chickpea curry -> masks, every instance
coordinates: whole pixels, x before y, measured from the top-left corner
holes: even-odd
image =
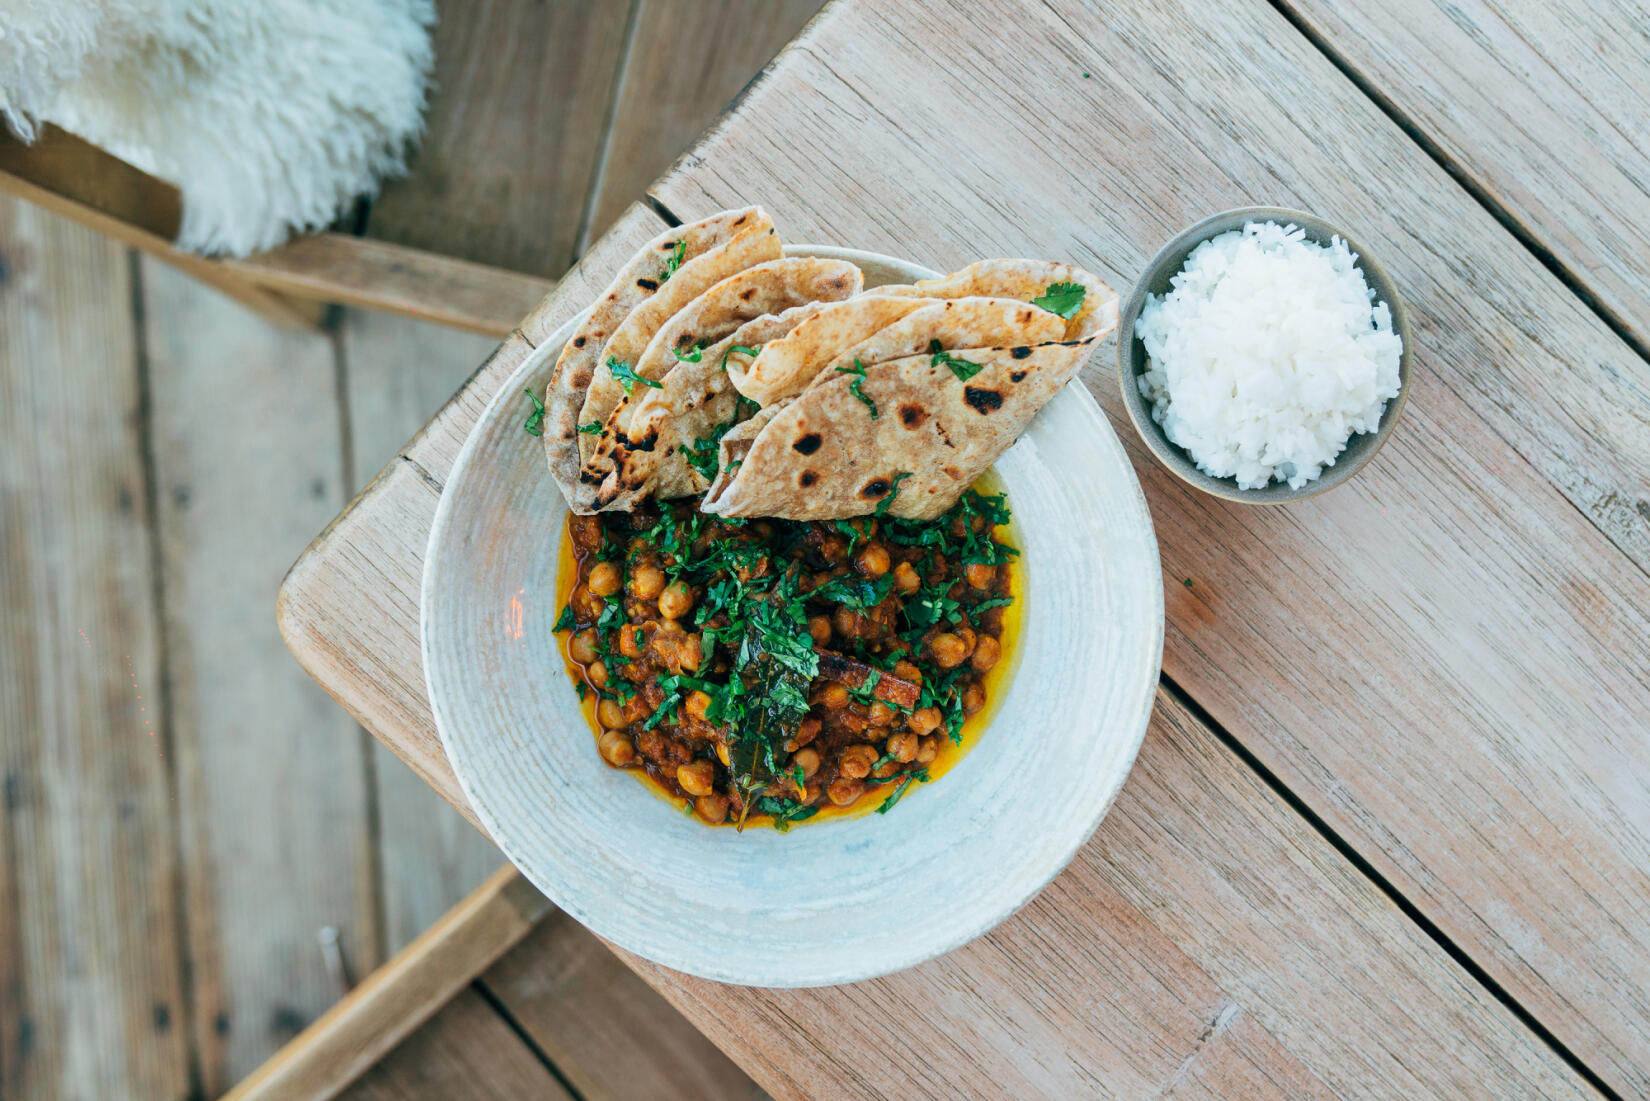
[[[646,502],[634,511],[568,516],[574,571],[570,596],[556,623],[580,697],[594,700],[598,752],[607,765],[641,772],[698,818],[710,824],[766,822],[781,830],[820,814],[872,806],[885,814],[959,750],[967,720],[985,708],[991,671],[1004,660],[1006,615],[1014,600],[1015,549],[1002,540],[1010,515],[1005,498],[970,489],[936,521],[903,520],[883,515],[898,486],[875,514],[850,520],[800,521],[716,517],[699,511],[696,501]]]

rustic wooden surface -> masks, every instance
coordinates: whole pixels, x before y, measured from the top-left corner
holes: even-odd
[[[430,147],[408,189],[373,208],[362,247],[324,236],[234,270],[169,249],[166,204],[119,189],[71,198],[0,171],[0,189],[27,193],[29,204],[0,195],[0,480],[5,607],[0,616],[0,706],[15,722],[0,722],[0,1097],[180,1098],[209,1096],[254,1067],[338,998],[315,938],[322,922],[343,929],[346,966],[356,980],[448,908],[500,862],[489,843],[379,746],[368,748],[271,642],[268,601],[291,555],[461,384],[493,342],[409,321],[341,311],[324,336],[295,336],[135,262],[126,244],[155,254],[267,316],[314,326],[314,312],[235,276],[333,281],[344,300],[386,272],[404,312],[424,312],[439,278],[392,242],[415,241],[443,247],[444,322],[490,310],[510,327],[603,225],[592,223],[600,158],[631,153],[611,117],[628,24],[573,0],[497,0],[487,5],[443,4],[443,85],[434,92]],[[661,171],[767,58],[746,44],[702,85],[671,93],[693,101],[633,164],[639,183]],[[742,33],[778,47],[791,28],[753,6]],[[669,1048],[684,1078],[725,1073],[726,1059],[687,1069],[690,1042]],[[508,49],[510,68],[458,55],[468,42]],[[56,187],[84,183],[71,149],[53,161]],[[581,935],[572,943],[594,975],[608,951]],[[503,1036],[544,1065],[511,1028],[484,1027],[475,1037]],[[607,65],[605,73],[567,72],[566,61]],[[648,1019],[693,1031],[659,1006]],[[698,73],[706,62],[683,49],[677,61]],[[43,207],[109,235],[70,226]],[[646,90],[645,68],[626,78]]]
[[[1650,713],[1650,392],[1644,360],[1615,333],[1639,278],[1627,264],[1612,285],[1610,226],[1637,208],[1552,178],[1517,200],[1497,197],[1534,165],[1570,160],[1574,138],[1533,121],[1518,137],[1429,139],[1427,89],[1473,78],[1481,93],[1461,117],[1437,109],[1463,135],[1545,76],[1523,63],[1507,37],[1464,30],[1485,14],[1447,12],[1493,63],[1452,74],[1435,58],[1378,104],[1334,62],[1365,78],[1380,67],[1346,44],[1329,3],[1291,9],[1323,46],[1265,3],[1134,6],[1125,21],[1071,0],[1033,9],[888,1],[833,6],[719,125],[650,190],[660,208],[683,219],[749,200],[767,204],[791,238],[852,243],[944,267],[981,254],[1047,255],[1083,262],[1123,288],[1164,238],[1208,211],[1252,201],[1300,205],[1347,224],[1399,281],[1417,326],[1417,380],[1398,435],[1352,487],[1288,510],[1244,509],[1194,497],[1134,450],[1162,543],[1170,620],[1164,667],[1173,684],[1122,801],[1075,866],[1026,912],[964,952],[886,981],[828,992],[733,991],[637,965],[773,1092],[797,1094],[828,1080],[862,1092],[1002,1086],[1051,1093],[1146,1086],[1223,1091],[1541,1094],[1603,1086],[1631,1095],[1650,1090],[1650,826],[1644,717]],[[416,638],[416,586],[427,522],[463,433],[535,336],[570,314],[600,280],[598,256],[554,294],[521,339],[511,339],[296,566],[282,592],[283,629],[308,669],[449,798],[457,795],[424,708]],[[1643,62],[1629,34],[1580,69],[1598,82],[1568,90],[1627,133],[1644,114]],[[928,1062],[865,1058],[897,1034],[930,1028]],[[1085,377],[1125,437],[1108,350]],[[603,248],[620,257],[655,228],[635,207]],[[1549,72],[1590,34],[1544,39]],[[1174,1003],[1211,1008],[1174,1033]],[[1419,143],[1383,107],[1422,130]],[[1152,984],[1119,969],[1132,958]]]

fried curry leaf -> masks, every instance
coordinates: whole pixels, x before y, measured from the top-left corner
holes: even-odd
[[[524,393],[529,399],[532,404],[532,410],[523,425],[523,429],[529,434],[536,436],[542,436],[542,424],[546,414],[546,408],[542,401],[529,389],[524,389]]]
[[[610,356],[607,360],[607,364],[614,377],[619,383],[627,396],[631,395],[637,383],[653,388],[662,389],[663,383],[659,381],[646,378],[639,376],[631,365]]]
[[[1072,282],[1057,282],[1048,286],[1043,295],[1032,299],[1030,304],[1040,307],[1066,319],[1072,318],[1081,308],[1086,296],[1086,290],[1081,284]]]
[[[873,420],[879,419],[879,411],[874,401],[864,393],[861,387],[866,375],[866,369],[860,360],[856,357],[852,368],[846,367],[837,367],[837,371],[855,376],[849,384],[849,388],[856,398],[869,408]]]

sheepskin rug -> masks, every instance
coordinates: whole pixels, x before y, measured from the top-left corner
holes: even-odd
[[[40,123],[51,122],[181,188],[184,214],[178,245],[201,253],[241,255],[274,246],[293,233],[329,224],[356,196],[373,192],[384,177],[404,171],[404,157],[419,132],[431,66],[434,0],[0,0],[0,113],[15,133],[28,140]]]

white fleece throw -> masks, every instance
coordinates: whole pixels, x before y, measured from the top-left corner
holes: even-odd
[[[278,245],[291,232],[322,227],[386,176],[404,171],[404,156],[419,131],[432,59],[433,0],[0,0],[0,112],[15,133],[28,140],[39,123],[50,122],[179,187],[184,198],[179,247],[206,253],[240,255]]]

